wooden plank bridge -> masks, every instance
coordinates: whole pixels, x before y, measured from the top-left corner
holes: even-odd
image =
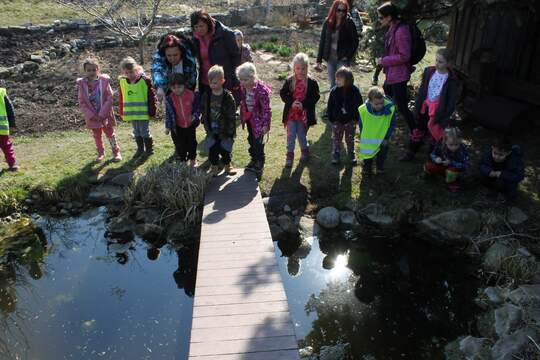
[[[241,172],[233,177],[220,176],[213,181],[206,193],[203,213],[189,355],[189,360],[286,360],[299,359],[297,343],[285,293],[274,253],[273,244],[260,192],[254,174]]]

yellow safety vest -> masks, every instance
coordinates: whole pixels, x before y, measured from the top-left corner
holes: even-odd
[[[6,89],[4,88],[0,88],[0,135],[8,135],[10,134],[9,129],[9,124],[7,116],[7,111],[5,101],[5,97],[7,93]]]
[[[140,121],[149,120],[148,101],[148,87],[146,81],[142,78],[134,84],[129,84],[126,78],[120,78],[120,87],[122,92],[123,110],[123,121]]]
[[[387,115],[375,115],[370,113],[367,108],[366,103],[359,107],[359,111],[361,119],[362,125],[359,150],[360,154],[360,159],[370,159],[376,156],[380,149],[381,142],[383,142],[389,128],[395,112],[395,106],[392,102],[385,98],[384,103],[385,107],[391,104],[390,113]]]

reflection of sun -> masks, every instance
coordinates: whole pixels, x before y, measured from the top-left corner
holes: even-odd
[[[330,272],[330,276],[333,278],[339,278],[349,273],[349,270],[347,269],[348,259],[348,254],[341,254],[336,257],[336,258],[334,262],[334,267],[332,268]]]

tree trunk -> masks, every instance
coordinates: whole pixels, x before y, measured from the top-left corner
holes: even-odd
[[[139,64],[142,65],[144,64],[144,45],[146,37],[147,36],[143,36],[138,42],[139,58]]]

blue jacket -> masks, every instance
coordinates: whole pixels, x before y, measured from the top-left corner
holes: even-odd
[[[172,99],[170,95],[167,95],[165,101],[166,108],[165,117],[165,128],[174,132],[176,128],[176,114],[174,106]],[[194,98],[192,108],[192,122],[191,126],[197,127],[200,123],[200,96],[198,92],[194,92]]]
[[[454,152],[450,152],[446,147],[442,139],[437,142],[431,154],[431,160],[434,161],[438,157],[444,160],[449,161],[448,167],[454,168],[463,171],[465,171],[469,161],[469,156],[467,148],[464,144],[460,144],[460,147]]]
[[[500,179],[505,182],[514,183],[518,183],[524,179],[524,167],[523,156],[520,147],[516,145],[512,146],[512,152],[507,157],[504,162],[498,163],[493,160],[491,148],[486,150],[481,160],[479,167],[480,173],[488,178],[491,171],[501,171]]]
[[[370,114],[381,116],[384,115],[389,115],[391,110],[390,111],[391,108],[394,104],[388,98],[384,98],[389,101],[389,103],[385,105],[381,111],[377,112],[374,111],[369,101],[367,99],[365,103],[367,110]],[[389,127],[384,139],[387,140],[390,138],[393,133],[395,126],[396,120],[397,108],[396,108]],[[359,117],[359,129],[361,132],[362,128],[362,120],[360,116]]]

